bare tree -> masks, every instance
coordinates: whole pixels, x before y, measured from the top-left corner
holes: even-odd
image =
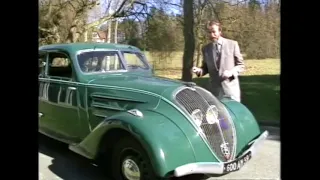
[[[115,21],[114,34],[114,43],[117,43],[118,27],[118,22],[119,22],[117,18]]]
[[[194,51],[195,47],[194,27],[193,6],[193,0],[184,0],[183,5],[184,19],[184,23],[183,32],[185,41],[184,44],[183,64],[182,75],[182,80],[187,81],[191,81],[192,79],[191,69],[193,64]]]
[[[84,30],[84,26],[86,23],[86,19],[88,11],[89,10],[98,4],[99,4],[97,0],[40,0],[40,10],[39,8],[40,18],[39,29],[40,43],[49,43],[70,42],[74,42],[79,41],[79,37],[83,34]]]
[[[88,24],[87,22],[88,12],[94,7],[99,4],[99,0],[40,0],[40,16],[39,37],[40,44],[46,43],[73,42],[77,42],[81,40],[80,38],[88,36],[88,30],[96,27],[109,20],[113,20],[114,18],[130,16],[147,13],[146,7],[148,5],[142,1],[144,0],[123,0],[119,1],[115,0],[109,0],[106,5],[106,10],[103,16],[98,19],[98,20]],[[144,11],[145,12],[137,12],[135,6],[142,6]],[[85,41],[88,38],[84,38]]]

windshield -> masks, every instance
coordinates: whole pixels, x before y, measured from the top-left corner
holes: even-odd
[[[125,61],[125,62],[121,61],[120,54],[119,56],[118,51],[102,50],[93,50],[91,51],[86,51],[80,52],[77,56],[78,61],[81,71],[85,73],[98,73],[118,71],[126,71],[145,70],[149,70],[149,67],[144,58],[142,54],[137,52],[124,51],[120,51]]]
[[[149,67],[145,60],[144,56],[140,53],[139,52],[121,51],[122,55],[124,58],[126,62],[128,69],[128,71],[141,70],[149,70]]]

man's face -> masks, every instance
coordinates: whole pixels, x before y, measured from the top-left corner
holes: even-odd
[[[213,26],[209,26],[208,29],[209,36],[210,40],[215,41],[217,41],[221,35],[221,31],[219,31],[219,27],[216,25],[211,25]]]

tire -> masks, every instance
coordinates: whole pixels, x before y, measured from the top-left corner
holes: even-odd
[[[146,152],[137,140],[131,137],[126,137],[121,139],[120,139],[114,147],[112,155],[112,173],[115,180],[131,180],[135,178],[125,178],[129,176],[128,175],[126,176],[123,170],[124,162],[126,161],[129,166],[133,164],[132,168],[133,167],[138,167],[140,178],[141,179],[137,178],[137,180],[157,180],[159,179],[154,172],[153,168],[151,164],[148,156]]]

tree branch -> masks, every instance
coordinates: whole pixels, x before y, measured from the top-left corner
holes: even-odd
[[[76,13],[77,10],[76,9],[71,2],[72,1],[68,1],[69,5],[70,5]]]
[[[139,2],[135,2],[135,4],[138,4],[143,6],[143,7],[139,12],[135,11],[132,11],[128,10],[124,12],[122,12],[126,15],[123,17],[135,16],[137,18],[138,16],[136,15],[141,15],[146,16],[144,15],[151,17],[152,15],[147,12],[147,4],[145,3]]]
[[[208,5],[211,6],[212,11],[213,11],[216,16],[219,22],[220,20],[221,22],[221,17],[220,19],[219,14],[216,10],[212,2],[211,1],[207,1]]]
[[[39,30],[45,32],[52,33],[52,30],[43,28],[42,27],[38,27]]]
[[[92,23],[88,24],[87,24],[85,28],[88,29],[95,26],[99,25],[106,21],[110,20],[116,17],[124,17],[120,15],[122,10],[124,9],[125,5],[125,3],[129,1],[129,0],[124,0],[123,1],[119,7],[118,7],[116,11],[111,14],[108,15]],[[134,0],[130,0],[131,1],[126,7],[126,8],[131,7],[133,6],[136,1]]]
[[[172,3],[170,2],[165,2],[167,1],[163,2],[163,4],[168,5],[175,6],[181,8],[183,7],[179,4]]]
[[[250,0],[241,0],[243,1],[239,1],[235,4],[232,4],[228,1],[222,1],[222,2],[230,5],[231,6],[236,6],[242,3],[249,1]]]

